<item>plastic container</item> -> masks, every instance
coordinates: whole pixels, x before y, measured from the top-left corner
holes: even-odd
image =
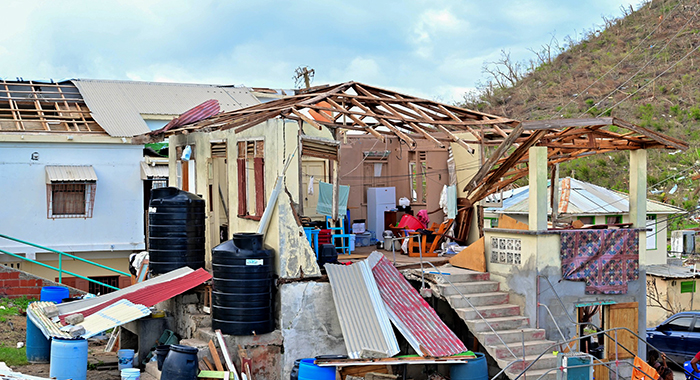
[[[309,358],[307,359],[302,359],[299,365],[298,380],[336,380],[336,367],[320,367],[314,364],[315,360],[314,358]]]
[[[454,364],[450,366],[450,380],[489,380],[487,362],[483,353],[475,352],[476,359],[468,359],[465,364]]]
[[[351,235],[349,238],[349,251],[351,252],[355,251],[356,243],[356,237],[355,235]]]
[[[366,247],[371,245],[371,235],[369,232],[365,232],[360,234],[356,234],[355,243],[357,247]]]
[[[38,327],[27,317],[26,322],[26,357],[28,362],[33,363],[49,363],[51,343],[49,339],[46,338]]]
[[[40,301],[54,302],[58,304],[62,303],[63,299],[71,297],[70,296],[68,287],[55,286],[47,286],[42,288],[40,294]]]
[[[118,368],[120,371],[124,369],[133,368],[134,357],[135,353],[133,349],[120,349],[117,354],[118,358]]]
[[[193,347],[178,345],[171,345],[170,350],[164,361],[161,375],[161,379],[174,380],[197,380],[198,366],[197,355],[198,349]]]
[[[212,296],[212,325],[214,330],[219,329],[225,334],[232,335],[251,335],[271,332],[274,328],[273,305],[272,301],[273,271],[273,251],[263,248],[262,234],[248,233],[235,233],[232,239],[212,248],[213,285]]]
[[[162,371],[163,363],[168,354],[170,350],[170,345],[159,345],[161,346],[157,346],[155,350],[157,362],[157,366],[158,370]]]
[[[139,380],[141,372],[138,368],[125,368],[120,371],[121,376],[121,380]]]
[[[425,228],[425,227],[417,218],[412,215],[408,214],[404,214],[401,219],[397,226],[400,228],[404,228],[410,230],[416,230]]]
[[[688,380],[695,380],[700,379],[700,373],[698,372],[694,372],[691,364],[691,361],[687,361],[684,363],[684,367],[685,377]]]
[[[148,237],[149,269],[156,274],[162,274],[186,266],[195,269],[204,267],[205,257],[205,201],[200,197],[194,194],[180,190],[174,187],[165,187],[152,190],[149,206],[149,233]]]
[[[88,343],[86,339],[76,339],[76,340],[57,338],[53,338],[51,344],[50,369],[50,377],[60,380],[86,380],[87,372],[88,348]]]
[[[290,380],[298,380],[298,375],[300,363],[302,359],[298,359],[296,360],[295,360],[294,364],[290,373]]]

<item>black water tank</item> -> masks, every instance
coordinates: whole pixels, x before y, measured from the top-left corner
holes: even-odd
[[[205,201],[196,195],[178,189],[174,187],[165,187],[152,190],[149,206],[149,237],[148,241],[149,261],[149,269],[156,274],[162,274],[186,266],[194,269],[203,268],[205,263]]]
[[[232,335],[246,335],[261,334],[271,332],[274,328],[272,291],[273,281],[273,251],[263,248],[263,234],[247,233],[235,233],[233,238],[213,248],[212,253],[213,279],[212,302],[212,326],[214,330],[219,329],[225,334]]]

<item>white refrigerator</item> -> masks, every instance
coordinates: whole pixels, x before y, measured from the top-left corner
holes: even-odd
[[[377,240],[379,241],[383,241],[384,224],[384,212],[390,210],[396,209],[396,200],[395,187],[377,187],[375,188],[368,188],[367,199],[367,225],[369,230],[374,232]]]

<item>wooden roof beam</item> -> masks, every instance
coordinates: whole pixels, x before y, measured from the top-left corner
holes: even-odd
[[[315,121],[294,108],[291,108],[290,111],[295,115],[304,121],[313,126],[319,130],[323,130],[323,127]]]
[[[431,141],[437,146],[442,149],[444,149],[445,145],[443,144],[434,137],[414,123],[410,122],[408,124],[415,130],[421,134],[427,139]]]
[[[469,144],[454,134],[442,125],[437,125],[437,127],[441,130],[453,141],[457,143],[464,148],[471,154],[474,154],[475,151],[474,148],[470,147]]]

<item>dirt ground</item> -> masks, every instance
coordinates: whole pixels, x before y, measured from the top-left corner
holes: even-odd
[[[115,352],[105,353],[104,348],[106,341],[90,341],[88,349],[88,363],[92,364],[93,369],[88,370],[87,375],[87,380],[119,380],[121,379],[117,366],[117,357]],[[9,346],[14,346],[19,342],[25,342],[26,336],[26,316],[6,316],[6,322],[0,322],[0,343]],[[12,370],[26,374],[41,377],[49,378],[49,364],[29,364],[20,366],[12,366]]]

